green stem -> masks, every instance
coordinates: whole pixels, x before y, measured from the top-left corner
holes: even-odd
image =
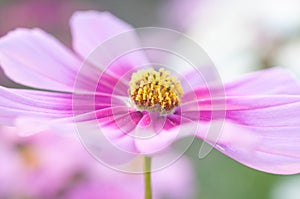
[[[144,156],[144,175],[145,191],[145,199],[152,199],[152,194],[151,177],[151,157]]]

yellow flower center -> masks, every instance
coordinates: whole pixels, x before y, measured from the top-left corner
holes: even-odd
[[[38,156],[37,155],[32,147],[28,145],[24,144],[24,145],[21,144],[17,146],[18,151],[23,160],[26,167],[31,169],[35,169],[38,168],[39,164]]]
[[[162,114],[167,114],[172,113],[175,108],[180,105],[181,101],[181,97],[183,93],[182,87],[179,81],[174,76],[170,76],[170,73],[162,68],[157,71],[151,68],[152,69],[140,70],[133,74],[131,78],[130,85],[129,93],[131,100],[134,104],[139,110],[145,110],[151,112],[159,112]]]

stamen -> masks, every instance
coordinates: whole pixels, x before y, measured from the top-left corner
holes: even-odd
[[[180,82],[174,76],[170,76],[170,73],[162,68],[157,71],[151,68],[146,70],[140,70],[133,74],[131,78],[130,85],[129,93],[131,100],[139,110],[145,110],[151,112],[159,112],[162,114],[168,114],[173,112],[176,107],[180,105],[181,101],[181,97],[183,92]]]

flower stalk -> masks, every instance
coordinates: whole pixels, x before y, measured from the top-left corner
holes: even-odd
[[[145,194],[145,199],[152,199],[152,193],[151,176],[151,157],[144,156],[144,178]]]

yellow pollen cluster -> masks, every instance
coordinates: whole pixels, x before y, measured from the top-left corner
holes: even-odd
[[[151,68],[152,69],[140,70],[132,75],[130,83],[130,88],[129,92],[131,99],[139,110],[146,110],[150,112],[159,112],[162,114],[168,114],[172,112],[176,107],[180,105],[181,101],[181,97],[183,92],[180,82],[174,76],[170,76],[170,73],[162,68],[157,71]]]

